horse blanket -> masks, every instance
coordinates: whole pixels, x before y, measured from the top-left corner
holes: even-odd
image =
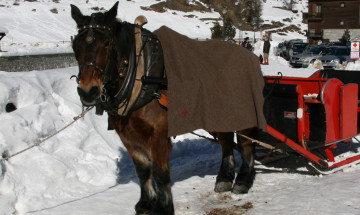
[[[233,43],[215,40],[203,41],[199,41],[193,40],[172,30],[167,27],[163,26],[154,32],[158,37],[161,43],[164,53],[164,59],[165,69],[168,81],[168,136],[174,136],[190,132],[199,129],[204,129],[208,131],[227,132],[232,132],[258,126],[261,130],[266,130],[266,121],[263,114],[263,108],[264,100],[262,92],[264,85],[264,81],[257,56],[244,48]]]

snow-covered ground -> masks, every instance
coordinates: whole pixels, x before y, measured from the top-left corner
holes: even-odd
[[[66,130],[40,145],[1,164],[0,175],[0,215],[20,214],[49,215],[78,214],[91,215],[134,214],[134,206],[140,197],[138,182],[131,160],[119,138],[114,131],[107,131],[107,116],[97,116],[92,110],[83,119],[79,120]],[[171,157],[173,191],[176,214],[183,215],[198,215],[216,211],[221,214],[360,214],[360,190],[359,186],[360,166],[355,166],[327,176],[313,176],[308,174],[303,167],[290,172],[283,168],[256,166],[258,172],[254,185],[249,194],[243,195],[234,195],[229,193],[217,194],[213,192],[216,175],[220,165],[221,152],[219,146],[189,134],[185,134],[173,140],[174,147]],[[12,154],[41,140],[70,123],[81,111],[81,105],[77,94],[75,81],[69,79],[71,75],[77,74],[78,69],[74,67],[54,70],[11,73],[0,71],[0,155]],[[69,5],[73,1],[63,0],[58,3],[43,0],[33,3],[20,1],[19,6],[14,6],[10,1],[0,0],[0,14],[1,25],[10,31],[4,39],[2,49],[16,55],[70,51],[70,43],[62,46],[56,44],[62,41],[69,41],[70,36],[76,34],[75,23],[70,19]],[[131,22],[137,15],[145,14],[149,20],[148,28],[153,30],[165,24],[190,37],[206,38],[210,36],[210,24],[194,19],[185,18],[181,12],[170,11],[159,14],[139,9],[140,5],[145,6],[158,2],[147,0],[129,1],[121,0],[119,10],[119,18]],[[313,67],[298,69],[291,68],[285,60],[271,54],[269,66],[261,65],[264,75],[275,75],[280,71],[286,76],[307,77],[317,70]],[[272,4],[278,6],[283,1],[267,0],[264,12],[264,20],[281,19],[291,16],[281,10],[268,6]],[[90,0],[88,5],[84,0],[76,3],[86,15],[92,12],[89,8],[96,6],[110,8],[115,1]],[[272,48],[284,39],[303,36],[293,33],[287,36],[273,35]],[[16,105],[17,111],[7,113],[4,107],[11,102]],[[347,64],[347,69],[360,70],[360,62]],[[255,54],[261,53],[263,43],[259,41],[255,46]],[[198,13],[198,17],[216,17],[220,14]],[[59,14],[53,14],[50,9],[57,7]],[[238,164],[242,161],[237,157]]]

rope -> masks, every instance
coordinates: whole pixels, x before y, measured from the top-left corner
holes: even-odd
[[[47,137],[41,141],[30,146],[20,151],[8,156],[4,158],[0,159],[0,163],[4,162],[4,161],[9,159],[20,154],[25,152],[36,146],[38,146],[42,143],[46,141],[59,133],[67,128],[81,118],[83,118],[85,114],[93,108],[93,106],[92,106],[83,111],[82,113],[75,117],[73,121],[64,127],[57,131],[53,134]]]

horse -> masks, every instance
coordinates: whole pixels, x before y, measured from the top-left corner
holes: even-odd
[[[84,107],[96,106],[96,114],[101,114],[106,110],[108,117],[109,127],[115,129],[125,147],[131,156],[141,189],[140,198],[135,207],[136,214],[174,214],[174,207],[171,189],[171,182],[169,158],[172,148],[171,140],[168,136],[168,111],[158,100],[159,95],[167,96],[167,88],[162,79],[166,79],[164,72],[164,64],[161,44],[153,33],[143,28],[139,25],[121,21],[116,19],[117,14],[118,2],[108,11],[94,13],[89,16],[83,15],[78,7],[71,5],[71,15],[78,27],[78,32],[73,41],[73,50],[79,66],[79,74],[75,76],[77,83],[77,92]],[[253,184],[255,176],[254,159],[254,147],[251,141],[233,132],[210,132],[221,146],[222,152],[221,166],[216,179],[214,192],[231,192],[237,194],[247,193]],[[140,55],[144,57],[142,62],[146,67],[146,62],[151,61],[151,73],[157,74],[155,81],[143,82],[141,93],[145,92],[140,102],[136,101],[131,106],[130,95],[135,82],[139,82],[139,77],[135,77],[134,72],[140,64]],[[154,51],[146,51],[149,47],[141,47],[141,54],[135,54],[137,29],[141,29],[144,35],[149,39],[151,47],[156,48],[156,56],[151,55]],[[243,161],[235,179],[234,136],[236,134],[238,143],[235,149],[239,151]],[[256,137],[257,127],[244,129],[238,132],[251,137]]]

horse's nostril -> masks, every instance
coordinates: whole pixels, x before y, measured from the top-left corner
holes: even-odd
[[[82,101],[86,103],[87,104],[94,103],[97,97],[99,96],[100,92],[100,88],[97,86],[93,86],[87,91],[86,91],[80,87],[77,88],[78,93]]]
[[[98,95],[100,91],[98,86],[95,86],[91,87],[91,88],[88,94],[91,95],[95,96],[96,97]]]
[[[78,87],[77,86],[77,91],[80,97],[83,97],[87,94],[86,93],[82,88]]]
[[[85,97],[86,95],[86,93],[82,88],[78,87],[77,86],[77,91],[80,97]]]

